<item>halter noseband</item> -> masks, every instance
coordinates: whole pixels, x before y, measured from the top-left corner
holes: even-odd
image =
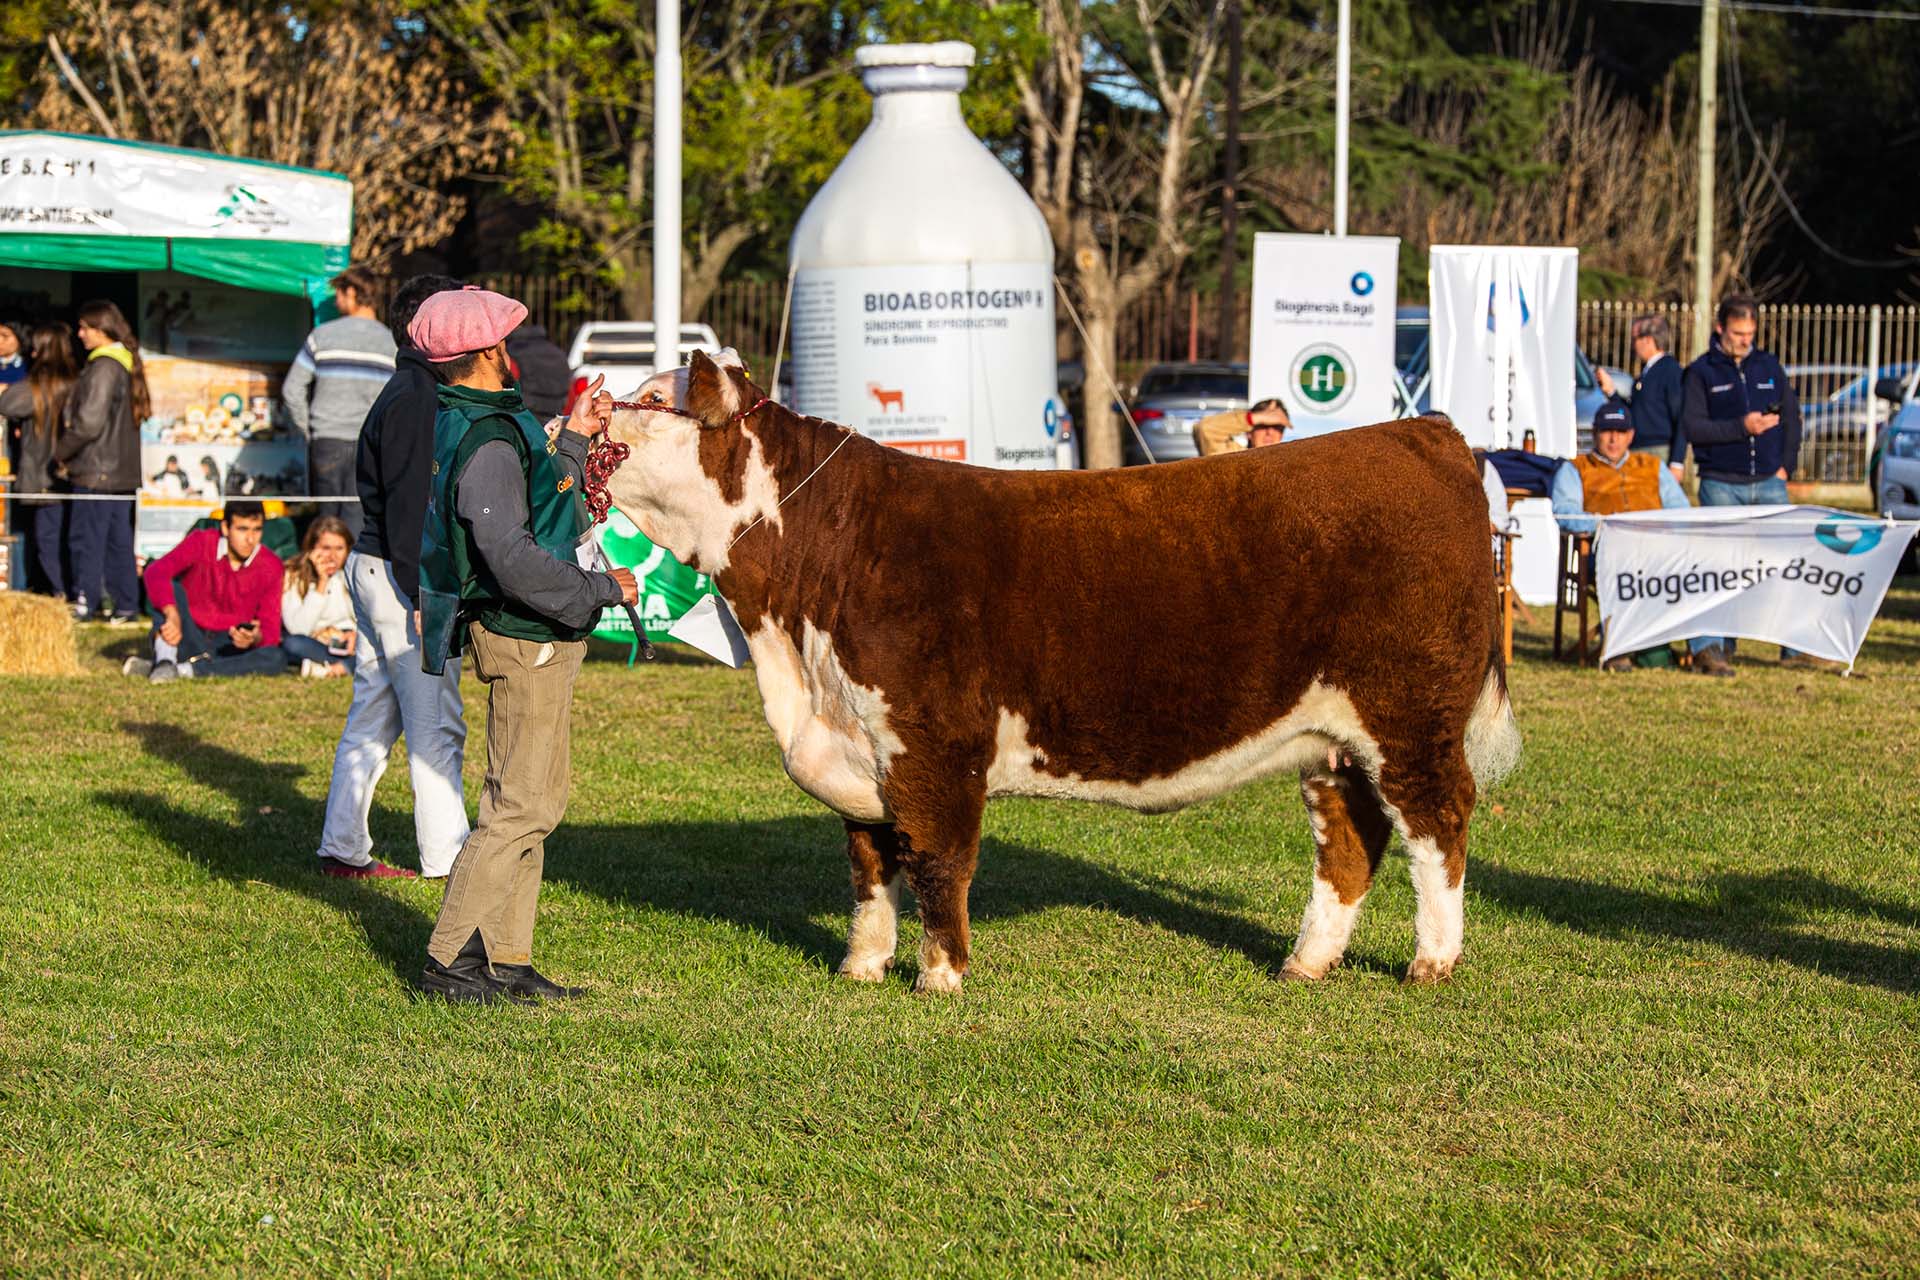
[[[606,487],[611,474],[630,454],[630,446],[611,439],[608,432],[595,433],[589,446],[584,471],[584,494],[594,525],[604,521],[611,507],[611,497]],[[652,405],[639,402],[612,401],[613,409],[669,414],[693,420],[704,429],[716,429],[691,412],[667,405]],[[729,426],[750,416],[771,402],[771,397],[763,395],[752,405],[727,419],[720,427]]]
[[[731,425],[750,416],[771,402],[771,397],[763,395],[752,405],[733,415],[717,426],[711,426],[702,418],[686,410],[663,404],[658,405],[617,400],[612,402],[612,409],[671,414],[699,422],[703,428],[712,429]]]

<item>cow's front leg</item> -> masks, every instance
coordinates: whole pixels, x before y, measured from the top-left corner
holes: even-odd
[[[894,962],[902,878],[898,835],[891,824],[872,825],[846,821],[846,825],[854,900],[846,957],[838,969],[840,976],[857,981],[880,982]]]

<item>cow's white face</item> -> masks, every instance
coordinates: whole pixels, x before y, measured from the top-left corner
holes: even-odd
[[[695,352],[688,366],[655,374],[624,400],[640,407],[615,410],[609,430],[610,438],[627,446],[631,453],[610,478],[608,487],[613,503],[647,535],[681,561],[711,575],[727,567],[729,547],[739,531],[763,516],[777,526],[779,491],[756,438],[731,416],[744,409],[745,365],[731,347],[711,358]],[[729,495],[719,479],[742,445],[748,450],[743,482]]]

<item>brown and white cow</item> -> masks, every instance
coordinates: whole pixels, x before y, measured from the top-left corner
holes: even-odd
[[[879,981],[894,961],[903,874],[917,897],[924,927],[916,990],[958,991],[969,963],[968,901],[986,800],[1003,795],[1090,799],[1153,812],[1177,809],[1275,772],[1298,772],[1318,851],[1311,895],[1283,976],[1317,980],[1339,961],[1391,833],[1405,841],[1418,903],[1410,981],[1446,980],[1462,952],[1465,846],[1477,787],[1513,767],[1519,748],[1496,638],[1484,494],[1468,449],[1443,420],[1416,418],[1218,458],[1112,472],[1009,472],[920,458],[767,402],[731,351],[649,379],[612,421],[611,437],[632,450],[607,485],[618,507],[680,561],[710,575],[747,635],[767,718],[794,782],[845,819],[855,898],[844,977]]]

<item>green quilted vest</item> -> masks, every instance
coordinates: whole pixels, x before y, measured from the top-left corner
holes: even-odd
[[[513,443],[527,477],[529,522],[535,543],[563,562],[574,563],[574,549],[590,525],[580,491],[558,466],[541,423],[525,409],[517,388],[495,393],[442,384],[434,431],[434,453],[428,506],[422,534],[421,597],[422,666],[429,674],[440,674],[447,661],[461,653],[466,621],[476,621],[496,634],[538,642],[582,640],[591,629],[574,629],[506,597],[474,546],[470,533],[458,518],[454,500],[460,476],[478,447],[498,439]]]

